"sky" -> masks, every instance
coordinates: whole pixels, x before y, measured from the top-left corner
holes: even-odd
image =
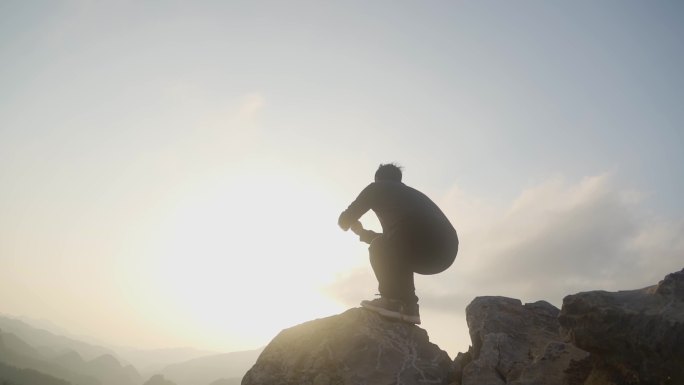
[[[264,347],[280,330],[313,319],[337,314],[378,292],[363,243],[337,227],[337,217],[369,182],[380,163],[396,162],[404,167],[404,182],[426,193],[445,211],[459,233],[461,245],[455,264],[444,273],[415,278],[424,328],[433,342],[453,356],[470,345],[464,309],[478,295],[502,295],[530,302],[545,300],[560,308],[564,295],[591,290],[624,290],[645,287],[684,267],[684,108],[683,4],[678,1],[575,1],[571,2],[437,1],[0,1],[0,8],[0,314],[49,321],[69,331],[114,345],[154,348],[185,346],[224,352]],[[366,227],[381,230],[371,211],[361,219]]]

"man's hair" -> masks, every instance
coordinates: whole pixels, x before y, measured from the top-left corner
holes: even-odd
[[[401,182],[402,174],[401,167],[394,163],[389,163],[387,164],[381,164],[378,168],[375,174],[375,180],[378,181],[383,180],[388,181],[392,181]]]

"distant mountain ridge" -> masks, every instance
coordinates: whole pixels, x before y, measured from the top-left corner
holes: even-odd
[[[123,366],[114,356],[106,354],[90,360],[84,360],[76,351],[67,351],[55,354],[50,352],[46,353],[29,345],[14,334],[0,331],[0,362],[22,369],[32,369],[50,376],[63,379],[75,385],[138,385],[142,382],[142,378],[135,368],[130,365]]]
[[[41,352],[37,349],[27,344],[14,334],[4,332],[0,331],[0,363],[11,366],[17,369],[22,369],[33,370],[45,375],[61,379],[66,381],[74,385],[99,385],[98,380],[54,361],[55,356],[51,358]]]
[[[240,384],[241,379],[244,375],[255,362],[264,348],[253,350],[227,353],[198,358],[181,363],[169,365],[161,371],[161,375],[179,385],[191,385],[217,383],[230,384]]]
[[[263,349],[226,353],[218,353],[189,348],[149,349],[150,350],[122,347],[102,346],[82,341],[75,338],[56,334],[56,330],[63,330],[48,321],[42,320],[35,325],[46,325],[52,330],[45,330],[29,323],[33,320],[15,318],[0,315],[0,362],[14,377],[5,379],[0,371],[0,384],[7,380],[13,385],[25,385],[13,378],[24,378],[33,385],[55,384],[60,385],[141,385],[146,379],[158,381],[161,375],[178,385],[239,384],[243,375],[254,363]],[[44,380],[35,380],[41,376]]]
[[[0,329],[14,334],[43,353],[53,355],[64,353],[71,351],[77,352],[84,360],[90,360],[106,354],[114,356],[118,360],[124,363],[133,365],[145,378],[159,372],[169,365],[180,363],[198,358],[221,354],[217,352],[186,347],[147,349],[117,346],[102,342],[94,343],[95,339],[85,336],[76,336],[47,320],[37,320],[24,317],[13,317],[0,314]]]
[[[11,333],[15,335],[28,344],[46,354],[57,354],[64,353],[68,351],[75,351],[86,360],[91,360],[97,357],[107,354],[117,357],[117,353],[110,349],[60,335],[54,333],[44,329],[35,327],[30,325],[24,321],[18,319],[5,316],[0,316],[0,330]]]
[[[159,373],[166,367],[170,365],[200,358],[220,354],[217,352],[202,350],[186,347],[154,349],[140,349],[120,347],[111,347],[121,356],[137,368],[145,376],[149,376]]]
[[[0,383],[4,384],[7,383],[14,385],[70,385],[70,383],[64,380],[54,377],[45,374],[32,369],[21,369],[0,362]]]

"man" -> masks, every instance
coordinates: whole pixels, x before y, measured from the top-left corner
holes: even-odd
[[[402,183],[402,169],[394,164],[381,164],[375,174],[375,181],[366,187],[339,217],[338,224],[345,231],[350,229],[359,236],[360,240],[370,244],[369,251],[371,265],[377,280],[380,298],[362,301],[361,305],[386,317],[420,325],[418,298],[415,294],[414,273],[425,274],[435,274],[446,270],[453,262],[457,254],[459,242],[456,231],[448,219],[435,203],[422,193]],[[369,210],[374,210],[384,231],[380,233],[364,229],[359,220]]]

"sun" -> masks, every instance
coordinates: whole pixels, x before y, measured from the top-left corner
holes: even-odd
[[[187,196],[185,201],[177,208],[153,273],[164,288],[161,292],[172,297],[178,312],[183,312],[190,327],[203,331],[208,339],[224,338],[226,344],[251,345],[265,343],[282,329],[308,320],[338,313],[343,310],[343,306],[323,293],[323,288],[332,283],[336,276],[366,261],[356,257],[360,249],[336,225],[337,216],[343,208],[334,193],[312,180],[283,173],[252,173],[237,175]]]

